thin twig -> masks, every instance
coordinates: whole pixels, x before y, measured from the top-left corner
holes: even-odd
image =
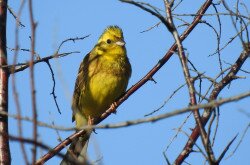
[[[243,132],[242,136],[241,136],[240,140],[235,148],[232,152],[228,157],[225,158],[228,159],[233,156],[239,147],[243,140],[247,132],[250,127],[250,123],[249,123]]]
[[[20,63],[13,65],[5,65],[1,67],[3,68],[8,68],[11,74],[13,74],[24,70],[30,67],[30,62],[25,62],[27,63]],[[33,61],[33,64],[36,64],[42,62],[46,62],[47,60],[51,60],[51,59],[64,57],[75,53],[81,53],[78,51],[74,51],[72,52],[68,52],[59,54],[55,54],[39,59]]]
[[[25,1],[22,1],[22,2],[19,8],[18,13],[16,17],[16,21],[15,36],[15,48],[14,53],[13,64],[15,65],[17,62],[19,47],[19,26],[18,22],[21,22],[19,21],[24,5]],[[12,74],[12,82],[13,94],[16,107],[17,111],[17,116],[20,117],[21,115],[21,108],[20,104],[17,90],[16,85],[16,83],[15,74]],[[25,149],[25,147],[23,141],[20,141],[20,144],[22,152],[23,157],[26,164],[26,165],[30,164],[28,160],[27,153]],[[17,122],[18,124],[18,134],[22,139],[23,135],[22,120],[20,119],[19,118]]]
[[[91,36],[89,35],[91,34],[87,35],[83,37],[78,37],[66,39],[67,40],[62,41],[58,48],[56,52],[56,54],[58,54],[60,50],[64,43],[69,42],[67,41],[71,41],[75,43],[75,41],[79,40],[83,40],[88,37]]]
[[[173,96],[182,88],[186,85],[186,84],[187,83],[183,84],[180,86],[175,90],[173,92],[163,103],[161,106],[151,112],[144,115],[144,117],[150,116],[151,115],[157,112],[164,107]]]
[[[228,143],[228,144],[223,151],[217,160],[217,163],[220,164],[220,162],[228,150],[231,145],[235,140],[237,138],[238,134]]]
[[[25,27],[25,24],[24,26],[20,20],[20,17],[18,16],[19,14],[16,15],[12,9],[11,10],[10,6],[7,6],[7,8],[10,13],[14,18],[19,26],[24,27]],[[22,1],[22,4],[19,6],[23,6],[23,5],[25,1]]]
[[[36,143],[37,141],[38,136],[37,123],[37,117],[36,100],[35,87],[34,70],[34,65],[35,49],[36,31],[36,27],[37,25],[34,20],[33,11],[33,7],[32,0],[29,0],[28,6],[29,8],[29,12],[31,27],[31,51],[30,68],[30,75],[31,93],[32,107],[33,121],[34,119],[33,126],[33,139]],[[32,164],[34,164],[36,160],[37,150],[37,146],[35,142],[32,149]]]
[[[215,100],[218,96],[221,91],[232,81],[234,80],[234,76],[237,74],[241,67],[248,57],[250,53],[250,51],[248,47],[247,49],[243,50],[243,51],[238,58],[227,74],[219,83],[215,84],[214,88],[211,93],[209,98],[211,102],[211,100]],[[200,128],[196,126],[193,130],[190,138],[183,149],[183,150],[179,155],[175,161],[176,164],[181,164],[189,154],[190,152],[190,148],[192,148],[194,144],[194,143],[198,138],[200,134],[199,129]],[[202,120],[204,125],[205,125],[210,117],[212,108],[206,108],[202,116]]]
[[[61,113],[57,100],[56,101],[57,96],[55,94],[55,88],[56,84],[53,70],[51,65],[50,64],[49,60],[45,61],[49,68],[51,73],[53,84],[52,92],[50,94],[52,95],[58,111],[61,115]]]
[[[160,20],[167,28],[171,33],[173,29],[171,26],[160,13],[153,11],[148,8],[143,6],[143,4],[141,4],[141,3],[130,0],[119,0],[122,2],[128,3],[136,6],[140,8],[145,11],[146,11],[151,14],[155,16],[159,19],[160,19]]]
[[[16,141],[29,144],[33,145],[36,144],[36,146],[37,146],[48,151],[50,151],[52,148],[40,142],[36,141],[35,141],[32,139],[21,137],[17,136],[19,137],[9,134],[8,136],[10,140],[15,141]],[[64,155],[60,153],[57,153],[56,155],[62,158],[64,157]]]

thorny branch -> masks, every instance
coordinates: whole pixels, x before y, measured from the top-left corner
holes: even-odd
[[[44,62],[48,63],[47,64],[50,70],[52,78],[53,84],[53,86],[51,94],[52,95],[58,111],[61,115],[61,113],[58,103],[56,99],[57,97],[55,93],[55,86],[56,84],[53,70],[51,65],[49,61],[48,60]]]
[[[80,37],[70,38],[63,41],[61,43],[58,48],[56,52],[57,55],[63,45],[65,43],[69,41],[71,41],[75,43],[75,41],[79,40],[83,40],[88,37],[90,36],[90,34],[83,37]]]

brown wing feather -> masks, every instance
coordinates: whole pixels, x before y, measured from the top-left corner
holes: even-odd
[[[84,92],[86,84],[86,80],[87,76],[86,71],[88,67],[88,62],[90,54],[87,54],[81,63],[79,68],[77,78],[75,84],[74,92],[72,102],[72,112],[73,110],[72,119],[72,123],[75,119],[75,117],[74,116],[76,112],[77,111],[79,110],[79,106],[81,94]]]
[[[76,111],[81,111],[83,107],[82,108],[80,103],[81,97],[85,91],[86,85],[88,81],[88,77],[90,76],[90,77],[95,74],[95,70],[99,67],[94,68],[91,70],[89,70],[89,64],[90,66],[91,62],[97,60],[97,62],[99,57],[101,57],[97,54],[92,54],[91,52],[87,54],[81,63],[79,69],[77,77],[75,84],[75,86],[72,103],[72,109],[73,113],[72,118],[72,123],[75,119],[75,115]]]

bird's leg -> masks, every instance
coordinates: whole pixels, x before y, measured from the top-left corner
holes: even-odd
[[[93,118],[90,116],[88,116],[88,124],[89,126],[94,125],[94,118]],[[95,130],[96,129],[91,130],[96,134],[97,134]]]
[[[90,116],[88,116],[88,124],[89,126],[94,124],[94,118],[93,118]]]

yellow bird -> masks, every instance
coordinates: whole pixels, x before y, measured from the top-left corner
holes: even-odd
[[[88,124],[88,120],[98,117],[107,110],[112,103],[120,96],[124,93],[127,87],[129,79],[131,75],[132,70],[127,56],[123,34],[122,30],[117,26],[110,26],[105,29],[103,33],[100,37],[97,43],[90,53],[85,57],[80,65],[79,72],[76,80],[72,103],[73,116],[72,119],[76,121],[76,127],[80,128]],[[76,141],[71,144],[70,148],[61,164],[62,165],[68,164],[66,165],[73,164],[68,160],[86,161],[86,152],[89,136],[81,137]]]

